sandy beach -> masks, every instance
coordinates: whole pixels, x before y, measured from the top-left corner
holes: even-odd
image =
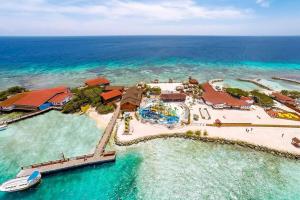
[[[94,109],[96,108],[91,108],[87,111],[87,115],[92,119],[96,121],[97,127],[101,129],[105,129],[113,114],[114,113],[104,114],[103,115],[96,113],[98,112]]]

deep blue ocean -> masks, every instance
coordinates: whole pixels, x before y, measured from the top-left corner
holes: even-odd
[[[0,37],[0,89],[19,84],[32,88],[65,84],[73,86],[81,84],[84,79],[98,75],[105,75],[115,83],[132,84],[138,81],[155,79],[166,80],[170,78],[181,80],[191,75],[204,81],[213,78],[223,78],[233,80],[238,77],[251,78],[259,76],[267,79],[274,75],[278,75],[296,79],[300,79],[300,37],[239,37],[171,36],[112,36],[108,37]]]
[[[0,90],[16,85],[20,85],[30,88],[40,88],[61,85],[77,86],[82,84],[85,79],[101,75],[105,76],[115,84],[131,85],[139,81],[149,81],[156,78],[165,81],[171,78],[180,81],[192,76],[202,82],[214,78],[224,78],[226,84],[247,89],[255,89],[255,85],[239,82],[236,78],[260,78],[276,89],[299,89],[298,85],[293,85],[280,81],[272,81],[271,76],[281,76],[300,80],[300,37],[240,37],[136,36],[116,37],[0,37]],[[118,147],[111,141],[107,147],[117,151],[117,162],[96,166],[88,167],[44,177],[41,184],[27,191],[10,194],[0,193],[0,200],[31,199],[94,200],[119,199],[166,200],[173,199],[217,199],[294,200],[300,198],[300,161],[291,160],[239,147],[190,141],[179,139],[159,139],[127,147]],[[62,152],[69,156],[92,152],[103,130],[96,127],[96,123],[85,116],[65,115],[54,111],[49,113],[13,124],[7,130],[0,132],[0,182],[13,178],[21,166],[53,159],[60,158]]]

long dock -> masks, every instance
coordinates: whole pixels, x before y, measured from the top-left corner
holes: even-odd
[[[273,91],[273,89],[267,86],[262,84],[263,83],[260,83],[254,79],[253,80],[251,79],[246,79],[238,78],[237,80],[239,81],[248,82],[252,83],[260,87],[268,90]]]
[[[39,171],[43,175],[62,171],[85,166],[98,164],[115,161],[116,157],[115,151],[105,152],[105,147],[109,140],[120,111],[120,106],[117,107],[100,140],[95,149],[95,152],[92,154],[88,154],[80,156],[51,161],[43,163],[35,164],[21,168],[20,172],[17,175],[17,177],[28,176],[34,171]]]
[[[272,79],[277,80],[279,80],[293,83],[298,84],[300,84],[300,81],[292,79],[280,77],[272,77]]]

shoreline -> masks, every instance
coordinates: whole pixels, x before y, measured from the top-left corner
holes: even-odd
[[[113,114],[114,113],[104,114],[100,114],[94,109],[96,108],[90,108],[86,113],[89,118],[95,121],[98,128],[101,129],[105,129],[107,126]]]
[[[158,139],[162,139],[177,138],[186,139],[204,142],[208,142],[220,144],[236,145],[258,151],[269,153],[276,156],[284,157],[289,159],[300,160],[300,154],[291,153],[286,151],[283,151],[260,145],[238,140],[229,139],[217,137],[203,136],[189,136],[185,133],[172,133],[174,134],[164,133],[162,134],[145,136],[130,140],[126,141],[122,141],[118,139],[117,133],[114,133],[114,141],[116,145],[121,146],[129,146],[140,143],[145,142],[152,140]]]

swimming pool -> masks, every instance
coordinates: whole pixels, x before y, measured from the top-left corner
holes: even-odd
[[[153,103],[155,104],[150,104],[143,108],[139,109],[139,114],[142,118],[144,120],[149,121],[154,123],[171,125],[176,124],[179,122],[179,117],[176,111],[176,110],[169,106],[165,105],[162,103]]]

